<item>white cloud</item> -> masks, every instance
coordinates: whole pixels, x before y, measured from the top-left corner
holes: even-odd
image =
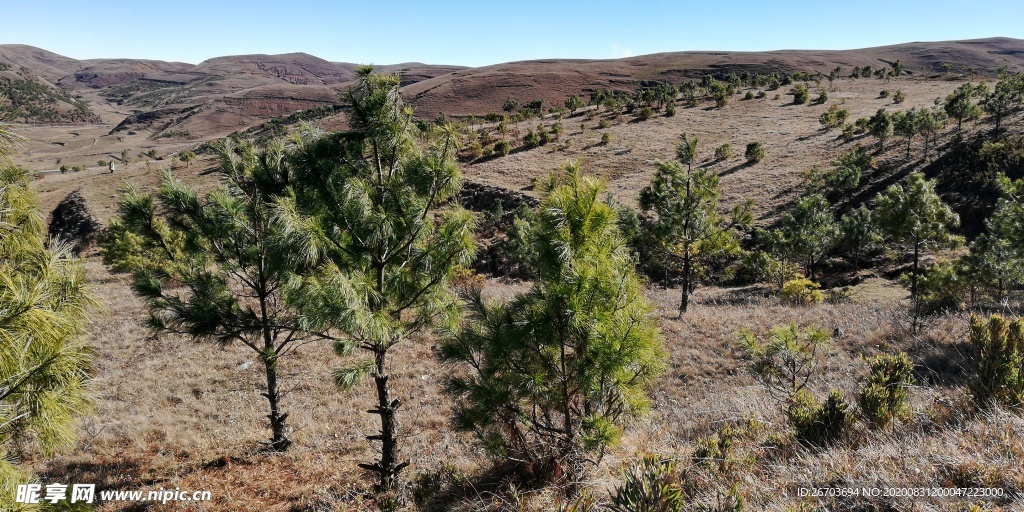
[[[612,44],[611,49],[611,58],[620,58],[629,57],[633,56],[633,50],[630,48],[621,48],[616,44]]]

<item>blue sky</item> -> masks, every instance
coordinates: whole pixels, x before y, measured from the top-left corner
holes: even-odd
[[[474,66],[541,58],[608,58],[671,51],[702,50],[755,51],[781,49],[849,49],[907,42],[1006,36],[1024,39],[1024,0],[987,1],[955,0],[880,1],[868,0],[782,2],[737,0],[667,1],[638,2],[593,0],[583,1],[392,1],[388,2],[192,0],[86,1],[6,0],[0,11],[0,43],[30,44],[74,58],[142,58],[197,63],[211,57],[236,54],[305,52],[333,61],[385,64],[414,61]]]

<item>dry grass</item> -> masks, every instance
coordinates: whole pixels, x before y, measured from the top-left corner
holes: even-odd
[[[1002,411],[971,417],[958,380],[966,320],[961,314],[934,318],[921,336],[911,338],[905,329],[904,307],[892,302],[869,301],[802,308],[785,306],[755,288],[699,290],[685,319],[675,319],[677,290],[650,289],[671,361],[653,393],[650,413],[631,427],[623,440],[592,473],[591,489],[600,497],[617,483],[619,468],[638,453],[652,452],[684,461],[686,479],[706,499],[736,483],[753,510],[798,505],[797,488],[838,485],[927,487],[969,483],[1024,490],[1024,447],[1021,416]],[[362,437],[375,429],[373,416],[363,413],[370,406],[366,386],[346,394],[330,385],[329,373],[336,360],[324,346],[307,346],[283,363],[284,404],[296,443],[287,454],[264,454],[259,443],[267,437],[261,373],[250,354],[240,347],[221,348],[172,336],[153,339],[141,324],[145,312],[122,276],[112,276],[92,258],[86,264],[103,309],[90,325],[91,342],[96,349],[96,390],[100,395],[95,412],[83,420],[79,445],[68,454],[34,464],[47,481],[96,482],[103,488],[131,490],[169,488],[212,490],[214,501],[196,509],[180,503],[160,510],[369,510],[369,482],[354,465],[375,456]],[[762,334],[773,325],[790,322],[836,329],[838,334],[812,385],[817,392],[839,387],[851,398],[867,367],[861,358],[882,351],[907,350],[921,369],[920,385],[911,391],[914,414],[905,423],[885,432],[858,431],[849,443],[816,454],[789,446],[770,448],[766,439],[786,431],[779,405],[766,396],[748,375],[733,336],[742,325]],[[503,510],[515,501],[469,437],[451,430],[447,422],[449,403],[439,388],[444,370],[432,355],[431,339],[420,339],[396,350],[394,364],[396,395],[403,398],[404,455],[415,462],[408,476],[445,473],[453,484],[442,508]],[[741,432],[726,470],[691,467],[689,460],[698,439],[710,435],[726,424],[736,424]],[[548,511],[555,496],[548,490],[522,492],[525,508]],[[488,281],[486,295],[506,299],[526,286]],[[99,510],[138,510],[128,503],[109,503]]]

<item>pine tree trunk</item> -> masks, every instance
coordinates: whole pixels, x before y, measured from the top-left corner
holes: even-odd
[[[680,304],[679,307],[678,316],[681,317],[688,310],[688,299],[691,287],[691,279],[692,267],[690,255],[687,249],[684,253],[684,258],[683,279]]]
[[[270,407],[270,413],[267,417],[270,421],[272,433],[271,448],[275,451],[283,452],[290,446],[291,442],[285,434],[287,414],[282,414],[280,410],[279,403],[280,396],[278,389],[276,373],[276,355],[272,354],[262,354],[261,357],[265,367],[267,386],[267,392],[263,394],[267,399]]]
[[[399,474],[410,462],[397,463],[398,452],[396,412],[400,405],[400,400],[390,400],[389,380],[390,376],[385,373],[387,351],[383,347],[374,351],[375,357],[375,370],[374,379],[378,401],[377,407],[367,412],[374,414],[379,414],[381,421],[380,435],[367,436],[368,441],[381,441],[381,456],[379,461],[373,464],[359,464],[359,467],[378,474],[379,479],[377,490],[381,492],[389,492],[396,489]]]
[[[911,286],[913,306],[912,329],[912,333],[916,335],[919,313],[918,280],[919,245],[921,244],[915,240],[914,253],[914,263],[912,271],[912,281]]]

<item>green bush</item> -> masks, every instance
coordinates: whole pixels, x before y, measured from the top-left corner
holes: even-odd
[[[534,130],[530,129],[524,138],[524,142],[526,146],[532,148],[540,146],[540,138]]]
[[[748,162],[754,164],[758,163],[764,159],[765,155],[765,151],[763,145],[759,142],[750,142],[746,147],[745,157]]]
[[[978,405],[983,407],[995,404],[1017,406],[1024,403],[1024,321],[1018,318],[1011,322],[999,315],[993,315],[984,321],[976,315],[972,315],[969,336],[969,340],[973,353],[971,364],[972,376],[968,386],[971,396]]]
[[[853,423],[853,418],[849,410],[849,405],[839,390],[832,390],[824,403],[819,402],[811,393],[804,389],[797,392],[791,397],[787,407],[786,414],[787,418],[794,429],[795,439],[806,447],[821,448],[827,447],[843,439],[846,435]]]
[[[828,99],[828,95],[826,90],[824,89],[820,89],[818,96],[815,98],[814,103],[817,104],[824,104]]]
[[[610,143],[612,139],[610,133],[606,132],[603,132],[601,136],[601,144],[606,145],[610,144]]]
[[[781,290],[780,297],[783,303],[795,305],[808,305],[821,303],[824,299],[824,295],[820,290],[820,284],[814,282],[804,277],[790,280],[784,283]]]
[[[650,107],[644,107],[639,111],[638,117],[640,120],[645,121],[651,119],[654,115],[654,110]]]
[[[719,146],[715,149],[715,159],[718,161],[723,161],[728,159],[732,157],[732,153],[730,144],[726,143]]]
[[[893,103],[898,104],[902,103],[905,101],[906,97],[906,93],[902,90],[898,90],[894,93],[893,98]]]
[[[716,466],[721,469],[725,469],[730,463],[731,448],[735,433],[731,426],[727,426],[711,436],[699,438],[696,443],[696,448],[691,458],[693,464],[708,467]]]
[[[480,142],[476,141],[472,141],[467,148],[468,153],[471,159],[480,159],[483,155],[483,147]]]
[[[611,123],[606,119],[601,119],[598,123],[598,128],[601,129],[605,129],[611,126]]]
[[[747,91],[743,99],[746,100],[750,100],[754,99],[755,96],[753,91]]]
[[[665,117],[672,117],[676,115],[676,107],[674,103],[668,103],[665,107]]]
[[[768,94],[764,91],[758,91],[756,95],[755,96],[756,99],[762,99],[766,97],[767,95]]]
[[[806,86],[802,84],[798,84],[792,89],[793,99],[793,104],[799,105],[807,103],[809,96],[809,92]]]
[[[501,141],[496,142],[494,147],[495,151],[503,156],[507,156],[511,150],[511,146],[509,142],[504,140],[499,140]]]
[[[848,123],[843,125],[842,130],[842,134],[843,138],[847,141],[852,140],[855,134],[855,125]]]
[[[888,90],[881,90],[879,94],[879,98],[888,98],[890,94],[890,91]]]
[[[907,388],[912,382],[912,374],[914,366],[907,355],[901,352],[893,355],[881,354],[868,360],[870,368],[870,374],[868,380],[859,392],[858,399],[861,410],[869,425],[875,428],[884,428],[890,425],[893,420],[904,417],[907,412],[906,398],[907,394]]]
[[[642,511],[675,512],[682,511],[686,505],[683,492],[678,484],[675,463],[669,460],[664,460],[652,455],[645,455],[638,458],[623,471],[623,483],[615,488],[608,509],[612,512],[635,512]]]

